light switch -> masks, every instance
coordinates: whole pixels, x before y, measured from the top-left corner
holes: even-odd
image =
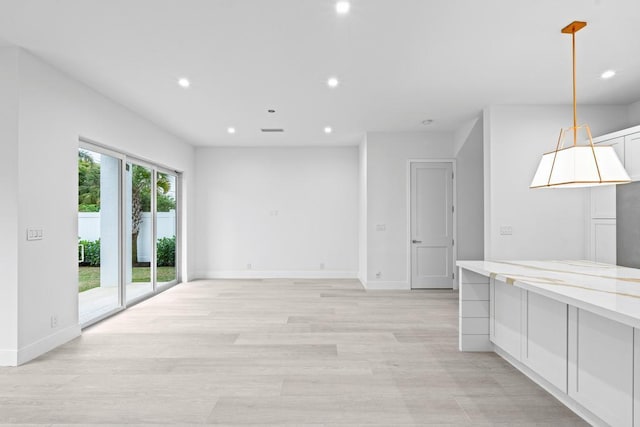
[[[43,229],[41,228],[28,228],[27,231],[27,240],[31,241],[34,240],[42,240],[43,238]]]
[[[513,233],[513,227],[511,226],[500,226],[500,235],[512,235]]]

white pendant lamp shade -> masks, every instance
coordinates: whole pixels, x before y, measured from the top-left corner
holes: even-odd
[[[576,78],[576,61],[575,38],[576,33],[587,25],[585,21],[574,21],[562,29],[561,33],[572,35],[573,83],[573,126],[567,129],[562,129],[555,150],[543,155],[533,179],[530,188],[560,188],[583,187],[620,184],[630,182],[630,178],[616,154],[612,146],[594,146],[592,136],[589,125],[578,126],[577,115]],[[578,130],[585,130],[588,138],[588,144],[578,144]],[[566,132],[573,135],[573,144],[564,148]]]
[[[548,153],[543,155],[533,179],[530,188],[541,188],[545,187],[556,188],[587,187],[589,186],[618,184],[630,182],[630,178],[615,152],[612,146],[576,145]]]

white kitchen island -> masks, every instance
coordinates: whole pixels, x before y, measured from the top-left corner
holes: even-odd
[[[459,261],[460,314],[459,343],[460,351],[494,351],[528,376],[593,425],[640,426],[640,270],[584,261]]]

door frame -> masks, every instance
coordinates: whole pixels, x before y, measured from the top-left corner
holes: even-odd
[[[120,195],[119,224],[118,228],[119,242],[119,275],[118,307],[81,325],[82,329],[86,328],[156,295],[182,282],[182,267],[183,255],[182,244],[184,237],[182,223],[182,187],[183,181],[182,172],[162,164],[141,158],[122,150],[111,147],[80,135],[78,141],[78,148],[96,152],[116,158],[120,161],[119,187]],[[176,244],[175,279],[158,287],[156,270],[153,266],[157,261],[152,262],[151,274],[152,292],[129,301],[126,297],[126,282],[127,240],[125,207],[127,202],[125,187],[127,177],[126,165],[130,162],[152,169],[152,192],[156,191],[157,172],[170,174],[175,177],[176,191]],[[152,196],[152,237],[155,243],[157,236],[157,227],[156,196]],[[152,244],[152,260],[157,260],[156,245]]]
[[[118,218],[118,227],[117,231],[118,239],[118,301],[117,306],[111,310],[84,323],[79,325],[84,328],[100,321],[126,309],[126,300],[124,292],[124,271],[123,267],[124,255],[121,250],[124,240],[124,215],[123,210],[124,196],[124,168],[126,157],[124,154],[103,145],[94,143],[84,138],[80,137],[78,143],[78,149],[81,149],[109,156],[119,161],[118,188],[119,195]],[[78,228],[76,223],[76,229]],[[80,315],[78,310],[78,316]]]
[[[458,290],[458,276],[456,268],[458,240],[457,235],[457,213],[458,209],[457,204],[457,181],[456,158],[441,158],[443,159],[429,158],[424,159],[416,158],[406,160],[406,221],[407,225],[406,234],[406,253],[407,263],[406,267],[407,281],[410,290],[412,290],[412,276],[411,235],[411,165],[415,163],[451,163],[453,172],[452,193],[452,200],[454,208],[453,213],[453,236],[454,242],[452,250],[452,269],[454,276],[452,279],[452,290]]]

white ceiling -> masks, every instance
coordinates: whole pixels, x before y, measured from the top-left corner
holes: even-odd
[[[588,20],[587,28],[578,33],[578,102],[583,103],[626,104],[640,100],[640,0],[353,0],[349,16],[336,16],[333,0],[0,0],[0,39],[25,48],[110,97],[196,145],[308,145],[357,143],[365,131],[453,130],[478,114],[484,106],[492,104],[555,104],[571,102],[571,67],[570,38],[559,30],[573,20]],[[609,67],[618,71],[617,77],[604,82],[598,75]],[[284,127],[285,134],[260,134],[260,127]],[[326,86],[326,79],[335,74],[342,84],[333,91]],[[191,89],[181,89],[175,82],[184,75],[192,81]],[[335,133],[325,136],[322,128],[332,126]],[[427,118],[436,122],[427,128],[420,123]],[[238,130],[234,136],[225,131],[230,125]],[[275,114],[267,114],[268,107],[277,109]]]

